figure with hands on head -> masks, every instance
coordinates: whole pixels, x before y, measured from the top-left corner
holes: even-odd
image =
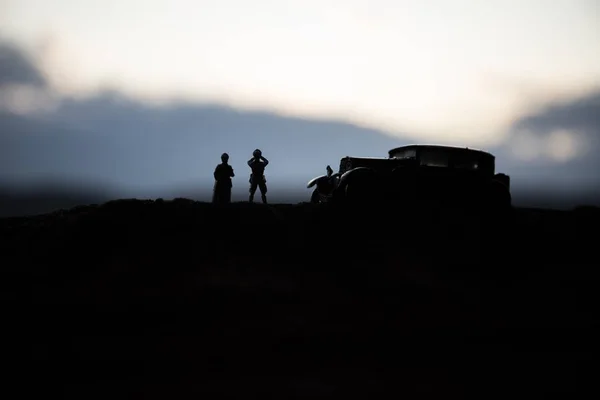
[[[262,201],[265,205],[267,202],[266,194],[267,192],[266,180],[264,172],[266,167],[270,162],[262,155],[261,149],[256,149],[253,153],[253,157],[248,161],[248,165],[251,169],[251,173],[249,182],[250,186],[249,202],[252,203],[254,199],[254,195],[257,189],[260,189]]]

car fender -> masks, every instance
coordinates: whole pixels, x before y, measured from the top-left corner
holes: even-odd
[[[334,192],[338,194],[346,193],[345,192],[349,184],[353,182],[366,176],[376,176],[377,172],[371,168],[365,167],[357,167],[342,174],[340,178],[337,186]]]
[[[368,174],[373,174],[376,172],[372,169],[367,167],[357,167],[345,172],[340,176],[338,187],[341,187],[346,185],[354,179],[364,176]]]
[[[327,175],[323,175],[316,177],[309,181],[307,185],[307,188],[310,188],[314,186],[322,179],[327,178]]]

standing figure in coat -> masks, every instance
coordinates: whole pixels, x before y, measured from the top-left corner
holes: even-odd
[[[232,179],[231,178],[235,176],[232,166],[228,164],[229,156],[226,152],[221,155],[222,163],[217,165],[213,174],[215,181],[213,193],[213,203],[225,204],[231,202]]]

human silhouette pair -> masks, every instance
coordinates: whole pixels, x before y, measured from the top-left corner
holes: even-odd
[[[218,203],[222,204],[231,202],[232,179],[235,175],[232,166],[228,163],[229,156],[226,152],[221,155],[222,163],[217,165],[213,174],[215,181],[213,192],[213,203]],[[249,202],[253,203],[256,190],[260,189],[262,202],[266,205],[267,201],[266,195],[267,191],[266,179],[264,173],[265,169],[269,162],[262,154],[260,148],[253,151],[253,157],[247,163],[251,170],[249,181],[250,185],[249,192]]]

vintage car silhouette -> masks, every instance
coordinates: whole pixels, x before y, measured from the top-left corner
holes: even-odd
[[[311,196],[312,203],[334,202],[342,203],[401,202],[416,202],[423,205],[435,203],[511,207],[510,176],[495,171],[495,156],[482,150],[451,146],[415,144],[403,146],[389,150],[388,157],[361,157],[345,156],[340,161],[339,171],[334,175],[329,167],[328,174],[314,178],[308,183],[307,188],[315,187]]]

